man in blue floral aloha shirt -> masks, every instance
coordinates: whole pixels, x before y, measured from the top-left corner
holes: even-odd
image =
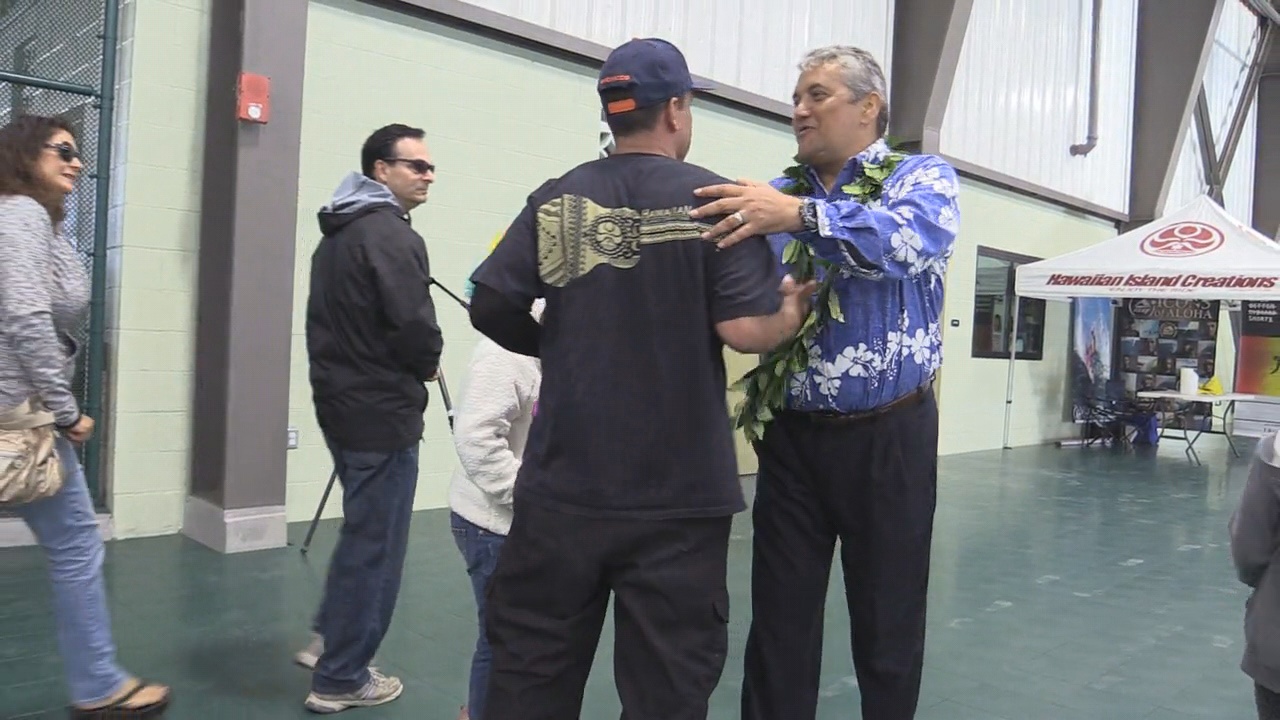
[[[936,494],[938,415],[932,384],[940,364],[944,274],[959,224],[957,175],[939,156],[896,154],[883,139],[889,123],[884,74],[872,55],[857,48],[838,46],[814,50],[804,59],[795,92],[793,120],[799,163],[768,185],[749,181],[699,189],[700,197],[719,198],[695,211],[696,218],[728,215],[705,236],[725,247],[750,236],[768,234],[783,271],[811,270],[822,280],[812,322],[793,345],[763,357],[763,370],[747,384],[747,406],[738,419],[754,442],[760,465],[753,511],[752,625],[747,643],[742,701],[742,720],[813,720],[818,700],[825,600],[835,544],[839,538],[852,629],[853,654],[864,720],[909,720],[915,714],[922,672],[930,549]]]

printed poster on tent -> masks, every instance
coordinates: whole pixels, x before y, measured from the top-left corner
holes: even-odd
[[[1128,394],[1156,390],[1177,390],[1180,371],[1184,368],[1195,368],[1202,382],[1216,374],[1216,343],[1220,303],[1216,301],[1135,298],[1124,301],[1118,318],[1119,334],[1120,377]]]
[[[1073,421],[1082,424],[1090,415],[1089,410],[1095,400],[1107,397],[1109,385],[1113,377],[1114,318],[1113,301],[1108,298],[1080,298],[1073,302],[1072,354],[1070,358],[1072,368]]]
[[[1275,397],[1280,397],[1280,302],[1268,301],[1242,301],[1241,306],[1241,336],[1238,349],[1235,388],[1237,392]]]

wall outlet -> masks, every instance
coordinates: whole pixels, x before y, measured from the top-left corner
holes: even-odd
[[[299,430],[295,427],[289,427],[287,431],[287,449],[297,449],[299,445],[299,436],[300,438]]]

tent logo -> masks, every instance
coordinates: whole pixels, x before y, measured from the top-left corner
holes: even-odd
[[[1163,228],[1154,232],[1143,239],[1139,247],[1142,252],[1152,257],[1177,258],[1187,258],[1199,256],[1215,251],[1224,244],[1225,240],[1223,233],[1215,227],[1200,222],[1180,222]]]

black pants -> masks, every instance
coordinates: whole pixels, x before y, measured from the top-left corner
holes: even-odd
[[[1280,694],[1266,688],[1260,685],[1255,685],[1255,697],[1259,720],[1280,720]]]
[[[853,659],[861,696],[863,720],[911,720],[916,709],[922,672],[930,550],[936,495],[938,418],[934,397],[930,392],[921,399],[892,408],[882,415],[860,420],[835,420],[794,413],[780,414],[757,446],[759,472],[753,513],[752,622],[746,646],[742,720],[814,720],[819,692],[825,603],[835,543],[839,538],[852,630]]]
[[[585,684],[592,665],[611,591],[614,597],[615,633],[614,674],[625,720],[706,720],[709,697],[720,680],[727,654],[728,630],[727,552],[732,517],[676,520],[605,520],[560,513],[517,500],[512,526],[488,587],[486,628],[493,658],[484,720],[572,720],[580,715]]]

